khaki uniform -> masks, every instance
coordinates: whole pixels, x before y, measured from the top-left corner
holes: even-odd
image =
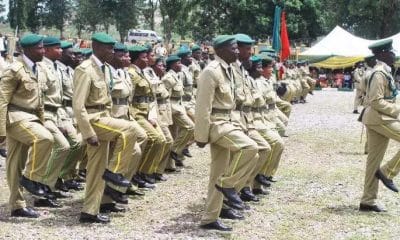
[[[128,121],[111,117],[111,103],[110,88],[113,84],[110,78],[110,70],[108,64],[102,64],[93,54],[88,60],[86,60],[76,68],[74,75],[74,80],[73,111],[84,140],[97,135],[99,140],[100,146],[95,146],[87,145],[87,151],[88,161],[87,166],[85,198],[82,211],[94,215],[98,214],[105,184],[101,177],[107,167],[114,173],[125,175],[129,167],[133,152],[137,136],[136,128]],[[115,145],[110,163],[108,163],[108,150],[110,141],[115,141]]]
[[[216,60],[210,62],[200,75],[198,85],[195,118],[195,141],[201,142],[210,143],[211,155],[210,178],[206,203],[206,209],[202,219],[203,224],[211,223],[218,219],[223,202],[223,195],[215,188],[215,184],[228,188],[237,187],[243,175],[247,173],[255,164],[254,160],[258,150],[257,144],[251,139],[236,125],[231,122],[231,111],[235,108],[234,89],[235,88],[233,74],[231,67],[216,55]]]
[[[67,139],[59,129],[60,118],[58,112],[61,107],[62,109],[62,88],[63,88],[61,76],[57,68],[56,63],[45,57],[41,63],[47,74],[47,80],[44,86],[44,116],[45,120],[44,125],[52,134],[54,138],[54,144],[52,153],[48,163],[46,174],[43,181],[49,186],[52,191],[55,191],[55,184],[60,175],[62,167],[63,167],[70,150],[70,146]]]
[[[193,87],[196,88],[197,88],[197,85],[200,74],[202,70],[202,69],[200,65],[199,61],[193,58],[192,60],[192,64],[188,66],[190,72],[193,78]]]
[[[24,56],[17,59],[2,75],[0,83],[0,136],[7,136],[8,156],[6,160],[6,165],[7,181],[10,191],[9,206],[13,210],[25,207],[26,205],[23,195],[23,190],[19,183],[24,170],[24,176],[29,179],[34,181],[43,183],[43,179],[45,175],[49,158],[54,140],[52,135],[43,125],[44,120],[43,115],[43,96],[42,89],[43,85],[46,81],[46,74],[40,65],[35,65],[27,60],[23,61]]]
[[[394,157],[383,166],[380,167],[390,139],[400,142],[400,122],[398,118],[400,113],[400,107],[395,103],[397,92],[393,78],[390,72],[390,67],[378,60],[367,86],[367,93],[366,95],[367,105],[361,121],[367,126],[368,142],[368,155],[367,159],[365,180],[364,187],[364,192],[361,201],[362,204],[372,205],[376,204],[378,189],[378,180],[375,176],[375,172],[380,168],[387,178],[392,179],[399,173],[400,167],[400,151],[397,152]]]
[[[133,64],[128,70],[131,79],[134,92],[130,109],[131,117],[135,119],[138,123],[145,131],[148,137],[148,141],[143,154],[139,167],[138,172],[144,174],[153,174],[165,155],[166,149],[165,150],[166,140],[158,123],[157,122],[157,105],[155,99],[153,84],[145,77],[143,71]],[[155,124],[154,127],[149,121],[150,118]]]
[[[166,141],[164,147],[162,150],[164,154],[161,158],[162,159],[155,171],[155,172],[159,174],[163,174],[166,168],[171,169],[175,169],[175,163],[170,157],[171,147],[174,141],[171,133],[169,128],[173,123],[172,119],[172,115],[171,104],[169,98],[169,93],[164,84],[156,74],[151,67],[144,68],[144,74],[147,79],[152,83],[156,98],[157,102],[157,121],[164,136]]]
[[[364,70],[361,68],[356,68],[353,73],[353,79],[354,87],[356,90],[356,92],[354,102],[354,110],[357,110],[359,105],[360,106],[363,105],[363,98],[362,83],[364,74]]]
[[[73,75],[74,71],[71,67],[64,65],[61,61],[56,61],[58,73],[62,82],[62,91],[63,97],[62,99],[63,107],[58,109],[59,122],[58,120],[59,127],[63,128],[66,132],[68,141],[70,145],[70,151],[67,157],[64,162],[64,165],[61,170],[60,177],[64,180],[68,180],[73,179],[76,175],[76,170],[78,162],[81,162],[86,151],[86,143],[83,143],[82,139],[82,135],[77,131],[76,126],[76,122],[74,118],[72,107],[73,87]]]
[[[264,101],[265,105],[264,109],[261,101],[259,106],[263,108],[258,111],[262,113],[258,118],[263,117],[259,120],[259,124],[256,125],[258,130],[271,146],[271,154],[268,156],[270,157],[266,163],[261,169],[260,173],[268,177],[274,176],[278,168],[284,148],[284,142],[282,138],[279,134],[276,128],[276,123],[272,121],[270,116],[273,115],[276,109],[272,102],[276,99],[276,92],[272,89],[270,83],[262,76],[256,79],[257,88],[261,91]]]
[[[181,81],[183,85],[183,90],[184,94],[182,97],[182,102],[185,107],[188,116],[194,121],[194,111],[196,102],[195,100],[194,77],[192,72],[189,67],[186,66],[182,64],[182,69],[178,74]]]
[[[189,141],[193,139],[194,129],[194,124],[191,118],[187,115],[187,110],[183,104],[182,98],[185,94],[184,87],[183,83],[178,74],[171,69],[164,75],[162,80],[167,90],[169,91],[170,95],[173,122],[177,129],[177,135],[171,149],[173,152],[177,153],[179,157],[183,159],[182,151],[187,145]]]

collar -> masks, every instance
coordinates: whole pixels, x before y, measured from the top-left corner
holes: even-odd
[[[60,69],[65,70],[68,68],[65,64],[58,60],[55,61],[55,62],[58,66]]]
[[[224,60],[217,55],[215,55],[215,60],[220,63],[223,68],[228,69],[226,68],[230,67]]]
[[[35,64],[35,63],[24,54],[22,55],[22,59],[24,62],[29,68],[32,72],[34,72],[33,68]]]
[[[377,65],[378,67],[378,65],[382,67],[388,74],[392,74],[391,73],[392,70],[390,66],[385,63],[381,61],[377,60],[376,66]]]
[[[91,57],[96,64],[100,69],[102,69],[102,65],[103,67],[104,63],[102,63],[93,53]]]

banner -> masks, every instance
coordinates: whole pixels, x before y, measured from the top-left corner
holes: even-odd
[[[281,37],[280,35],[281,41],[281,48],[280,57],[281,61],[284,61],[289,58],[290,54],[290,44],[287,30],[286,19],[286,12],[284,11],[282,12],[281,21]]]
[[[273,31],[272,48],[278,53],[279,53],[281,49],[281,41],[280,36],[281,22],[280,24],[281,18],[281,12],[282,10],[280,6],[278,5],[275,6],[274,21]]]

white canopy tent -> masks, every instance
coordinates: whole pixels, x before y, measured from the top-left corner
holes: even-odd
[[[375,42],[381,40],[369,40],[358,37],[348,32],[342,28],[337,25],[328,35],[315,45],[309,49],[299,54],[302,56],[332,56],[355,57],[364,57],[372,54],[368,47],[370,45]],[[396,51],[396,55],[400,55],[400,33],[399,33],[388,38],[393,39],[393,47]]]

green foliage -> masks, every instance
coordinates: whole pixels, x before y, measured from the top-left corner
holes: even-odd
[[[44,25],[48,27],[54,27],[60,31],[60,35],[62,38],[64,29],[66,22],[67,21],[71,18],[72,14],[73,6],[73,1],[71,0],[47,0],[45,4],[45,6]]]

